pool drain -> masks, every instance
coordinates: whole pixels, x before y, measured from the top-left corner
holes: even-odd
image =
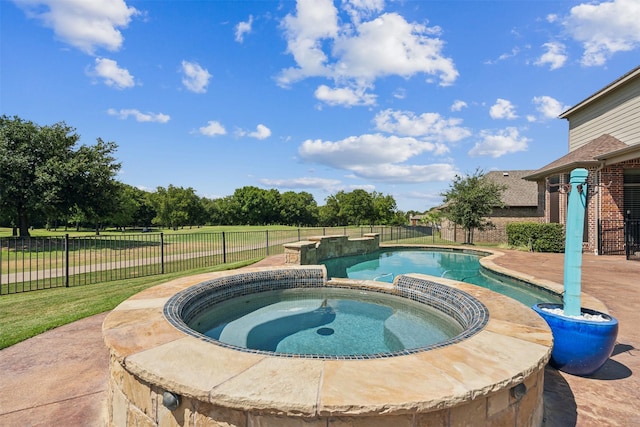
[[[326,327],[324,327],[319,329],[315,332],[320,335],[326,336],[334,334],[334,329]]]

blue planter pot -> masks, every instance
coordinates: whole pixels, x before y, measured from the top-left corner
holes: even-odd
[[[552,332],[554,343],[550,361],[550,365],[557,369],[571,374],[584,376],[592,374],[605,364],[612,352],[616,341],[618,330],[618,321],[611,316],[589,309],[583,308],[582,313],[594,314],[603,316],[607,321],[596,321],[571,318],[544,311],[543,308],[551,309],[562,308],[563,304],[539,303],[532,307],[548,324]]]

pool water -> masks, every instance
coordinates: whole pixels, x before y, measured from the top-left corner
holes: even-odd
[[[210,337],[227,344],[250,349],[292,354],[310,354],[340,356],[390,353],[429,346],[449,339],[461,333],[463,328],[455,320],[430,306],[401,297],[370,291],[324,287],[320,288],[300,288],[262,292],[234,298],[213,306],[190,321],[190,327]]]
[[[408,249],[394,249],[381,251],[370,254],[337,258],[323,261],[327,268],[328,276],[364,280],[373,280],[392,283],[394,278],[400,274],[419,273],[461,281],[484,287],[517,300],[529,306],[542,302],[561,302],[561,298],[548,291],[511,280],[505,277],[492,276],[488,273],[483,272],[479,260],[482,256],[458,252]]]

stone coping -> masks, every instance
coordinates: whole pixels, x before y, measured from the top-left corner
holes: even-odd
[[[488,320],[488,310],[483,304],[468,294],[457,289],[415,276],[407,275],[399,275],[394,281],[393,287],[385,288],[373,287],[350,281],[326,283],[326,268],[322,266],[305,266],[301,267],[253,272],[244,272],[203,282],[179,292],[169,299],[164,308],[164,317],[177,328],[189,335],[214,344],[244,352],[285,357],[327,359],[370,359],[400,356],[441,347],[465,340],[483,329]],[[418,347],[391,352],[368,354],[338,355],[280,353],[237,346],[211,338],[191,328],[192,319],[216,305],[230,299],[245,295],[268,291],[307,288],[328,288],[326,287],[367,291],[398,296],[418,302],[436,309],[458,323],[463,329],[461,333],[448,339],[423,347]]]
[[[414,274],[408,276],[437,282],[468,293],[484,304],[490,313],[485,328],[464,341],[432,350],[394,357],[364,360],[331,360],[281,357],[241,352],[206,342],[177,329],[163,317],[164,306],[173,295],[191,286],[213,279],[239,273],[232,271],[225,271],[180,278],[146,290],[126,300],[109,314],[103,324],[103,337],[114,361],[141,380],[176,394],[212,403],[219,407],[277,415],[290,415],[298,417],[412,414],[453,407],[467,401],[518,385],[531,376],[543,370],[550,357],[552,342],[552,335],[545,321],[528,307],[510,298],[471,284]],[[357,285],[385,288],[391,285],[362,281],[350,281]],[[267,267],[242,271],[262,271],[288,267]]]
[[[380,249],[405,248],[426,249],[426,250],[460,252],[482,256],[479,260],[481,267],[499,276],[505,276],[512,280],[520,281],[527,285],[537,287],[548,291],[559,296],[563,294],[564,290],[563,285],[553,281],[539,278],[523,273],[514,271],[496,264],[495,260],[505,255],[503,252],[496,250],[486,248],[478,249],[456,246],[429,245],[417,244],[386,244],[380,246]],[[581,296],[581,306],[587,308],[609,314],[607,306],[597,298],[582,291]]]

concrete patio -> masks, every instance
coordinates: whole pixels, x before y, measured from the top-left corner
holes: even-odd
[[[108,352],[103,342],[101,325],[106,312],[56,329],[0,351],[0,426],[103,426],[108,374]],[[601,300],[620,323],[618,342],[611,358],[596,374],[588,378],[572,376],[547,367],[545,377],[545,426],[621,426],[640,425],[640,415],[637,408],[640,395],[640,378],[636,373],[640,368],[640,331],[637,327],[640,322],[640,298],[637,291],[640,286],[640,263],[626,260],[622,257],[604,257],[585,254],[583,262],[583,291]],[[563,255],[532,253],[501,250],[504,254],[494,261],[498,265],[536,278],[562,283],[563,273]],[[284,259],[282,255],[263,260],[258,265],[281,265]]]

